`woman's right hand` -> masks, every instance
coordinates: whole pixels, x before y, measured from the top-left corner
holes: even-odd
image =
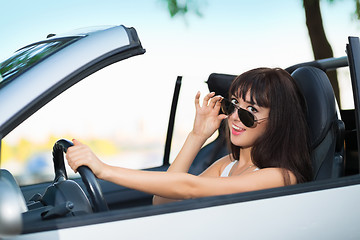
[[[220,109],[221,105],[221,100],[224,98],[220,96],[213,96],[216,94],[213,92],[209,93],[204,97],[202,107],[200,104],[200,92],[198,92],[195,97],[196,116],[195,117],[192,133],[193,134],[202,138],[207,139],[219,128],[221,121],[228,117],[224,114],[219,114]]]
[[[73,139],[74,146],[68,148],[66,155],[66,158],[70,167],[71,167],[74,172],[77,172],[77,168],[83,165],[89,167],[95,175],[99,178],[103,178],[102,174],[105,170],[106,166],[107,165],[100,160],[98,158],[88,146],[75,139]]]

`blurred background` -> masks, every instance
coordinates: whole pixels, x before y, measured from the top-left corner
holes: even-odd
[[[45,39],[49,33],[63,33],[79,28],[103,25],[124,25],[136,29],[146,53],[112,65],[88,77],[55,99],[28,119],[3,139],[1,153],[1,167],[9,169],[18,176],[18,180],[22,185],[52,179],[53,175],[51,155],[52,145],[60,138],[76,138],[90,145],[101,158],[110,164],[133,168],[145,168],[158,166],[162,164],[167,127],[176,76],[184,76],[175,123],[175,129],[170,160],[174,159],[192,126],[194,114],[193,98],[199,89],[203,94],[208,92],[205,81],[212,72],[238,74],[256,67],[286,67],[302,62],[311,61],[315,58],[344,56],[348,36],[360,36],[359,0],[321,0],[319,6],[314,0],[255,0],[251,1],[239,0],[134,0],[130,1],[108,0],[99,1],[87,0],[64,0],[60,1],[28,0],[9,1],[1,0],[1,16],[0,63],[18,49],[30,43]],[[339,70],[336,74],[339,90],[339,100],[343,109],[353,109],[351,85],[348,72]],[[322,28],[315,28],[322,22]]]

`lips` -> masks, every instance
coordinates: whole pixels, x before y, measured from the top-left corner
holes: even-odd
[[[239,135],[245,131],[245,129],[240,127],[233,124],[232,125],[232,134],[235,135]]]

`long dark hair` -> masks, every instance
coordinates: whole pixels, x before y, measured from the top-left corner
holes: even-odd
[[[270,108],[269,116],[267,126],[264,134],[257,139],[253,146],[251,154],[253,162],[257,167],[262,168],[274,167],[282,169],[285,185],[290,185],[290,179],[287,170],[291,171],[295,176],[298,183],[300,183],[312,180],[312,171],[310,157],[309,137],[308,126],[306,120],[305,100],[293,78],[285,70],[278,68],[258,68],[246,72],[238,76],[232,83],[228,94],[244,99],[249,91],[251,100],[261,107]],[[241,147],[233,145],[230,141],[231,152],[234,159],[239,159]]]

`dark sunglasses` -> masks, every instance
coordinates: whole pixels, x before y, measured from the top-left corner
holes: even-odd
[[[256,127],[256,124],[258,121],[267,119],[268,118],[256,119],[256,118],[252,113],[240,107],[227,99],[223,98],[221,102],[221,109],[225,115],[231,115],[235,110],[235,109],[239,110],[237,111],[240,121],[247,127],[252,128]]]

